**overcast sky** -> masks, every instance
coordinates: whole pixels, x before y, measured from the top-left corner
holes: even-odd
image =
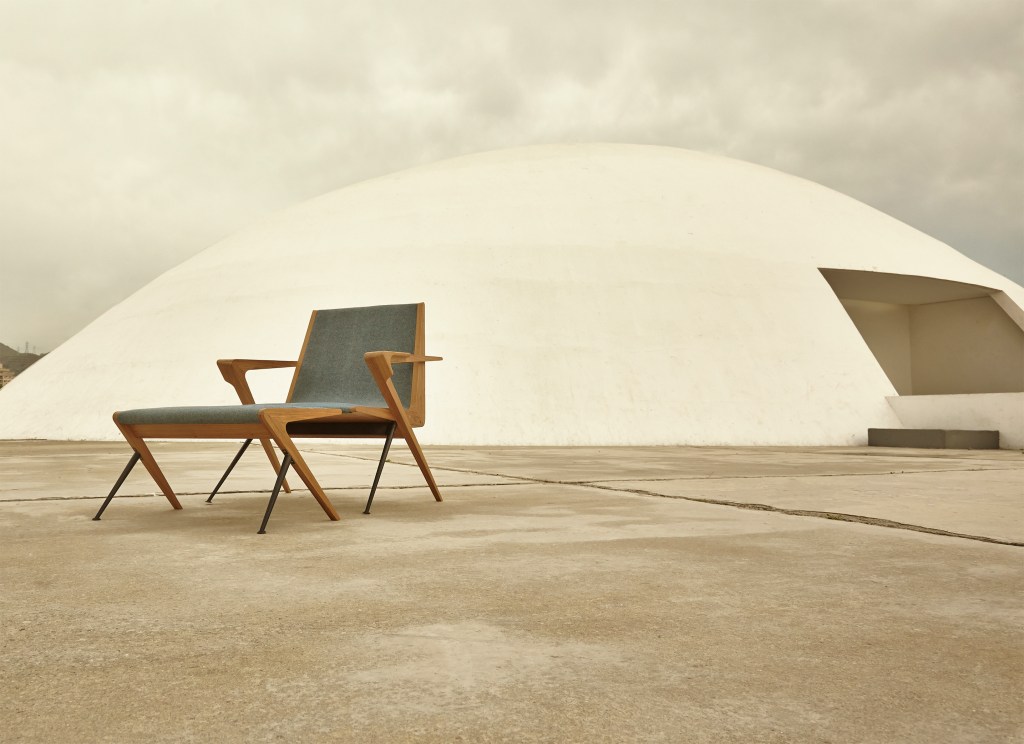
[[[1020,0],[605,0],[563,0],[387,2],[213,0],[0,0],[0,343],[48,351],[157,275],[264,214],[352,182],[449,156],[530,143],[605,141],[671,145],[736,157],[809,178],[877,207],[1024,284],[1024,2]]]

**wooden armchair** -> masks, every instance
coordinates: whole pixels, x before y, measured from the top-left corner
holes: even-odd
[[[146,438],[245,439],[242,447],[207,500],[211,501],[253,439],[259,439],[278,474],[258,533],[264,534],[275,503],[291,466],[332,521],[340,518],[293,441],[300,437],[358,438],[385,438],[385,443],[364,513],[368,513],[394,436],[405,439],[436,501],[443,500],[413,430],[425,422],[425,363],[442,358],[424,356],[424,307],[422,303],[313,311],[298,361],[235,359],[216,362],[225,380],[234,387],[242,404],[226,406],[192,406],[127,410],[114,413],[114,421],[134,452],[125,469],[93,519],[98,520],[136,463],[140,459],[175,510],[182,507],[145,442]],[[295,371],[285,403],[256,404],[245,377],[249,371],[294,366]],[[271,440],[285,453],[280,466]]]

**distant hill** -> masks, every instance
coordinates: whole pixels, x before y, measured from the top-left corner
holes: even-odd
[[[1,343],[0,344],[0,364],[12,370],[15,374],[19,374],[40,358],[42,355],[24,352],[19,352]]]

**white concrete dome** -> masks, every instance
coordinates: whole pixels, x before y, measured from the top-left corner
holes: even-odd
[[[748,163],[674,148],[602,144],[525,147],[458,158],[351,185],[273,215],[173,268],[116,306],[0,391],[0,438],[117,439],[110,413],[133,407],[237,403],[215,367],[218,357],[295,359],[312,309],[424,301],[428,353],[446,357],[427,370],[427,423],[420,435],[425,443],[510,444],[850,444],[865,442],[867,427],[901,425],[886,397],[896,396],[899,375],[873,354],[830,283],[856,287],[866,274],[823,276],[822,268],[926,277],[976,288],[974,299],[992,304],[1009,319],[1010,357],[1017,353],[1012,329],[1023,325],[1024,289],[936,240],[857,201],[810,182]],[[269,372],[250,374],[258,401],[284,400],[288,377]],[[856,297],[856,290],[845,299],[902,306],[900,297]],[[945,390],[954,393],[1019,392],[1012,380],[992,383],[1011,390]]]

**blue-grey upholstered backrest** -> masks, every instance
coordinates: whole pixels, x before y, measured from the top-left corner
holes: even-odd
[[[323,310],[317,311],[291,395],[290,402],[336,402],[381,407],[386,405],[363,359],[364,353],[370,351],[394,351],[414,353],[418,305],[406,304]],[[395,365],[392,381],[404,405],[409,407],[412,390],[412,364]]]

